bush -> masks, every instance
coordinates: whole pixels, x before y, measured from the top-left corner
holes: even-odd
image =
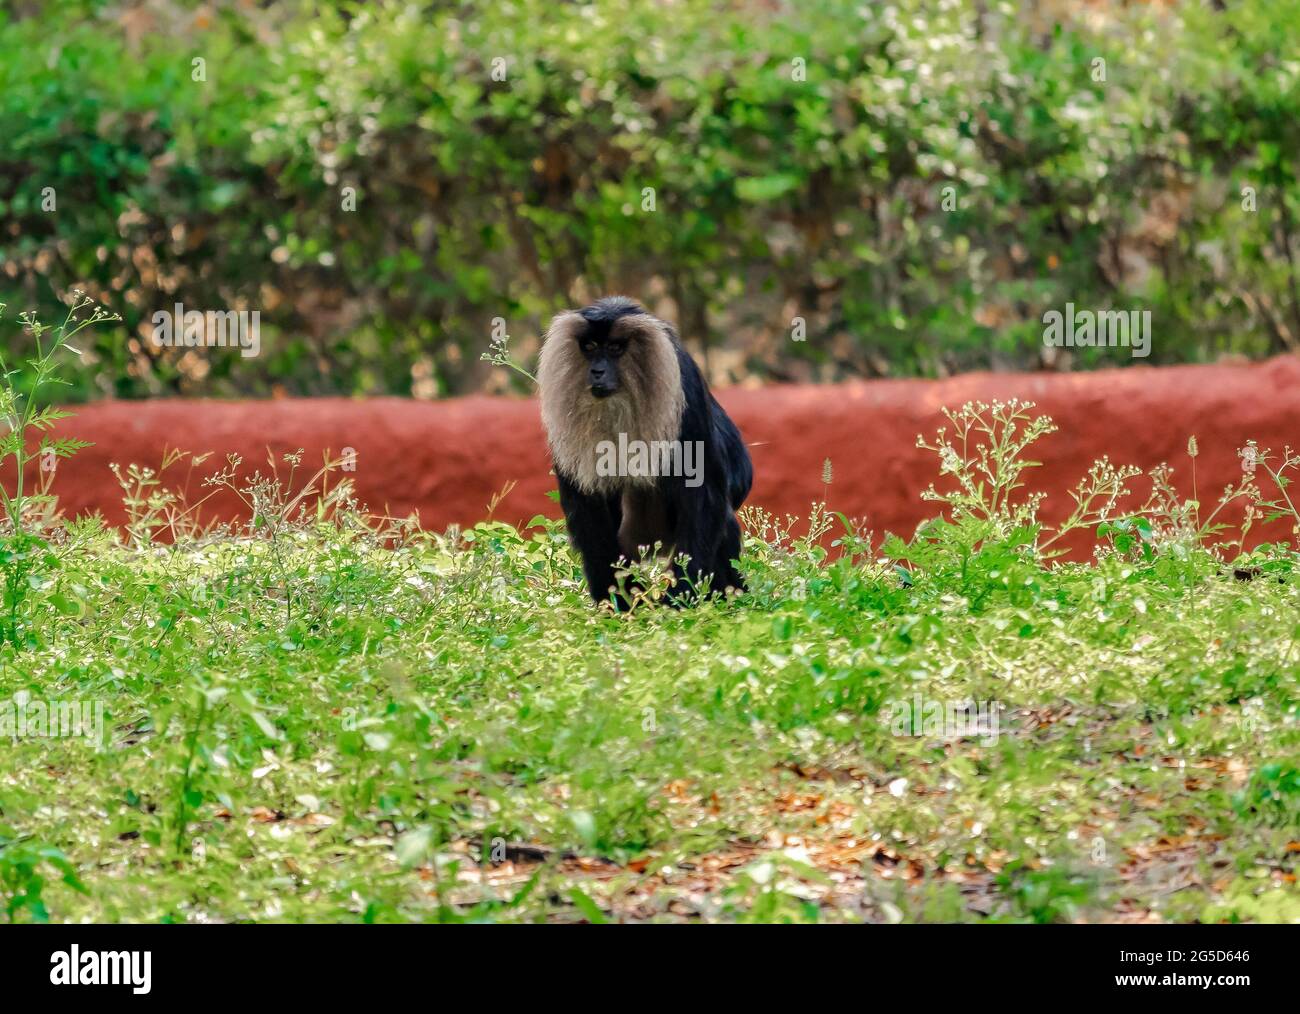
[[[478,361],[500,317],[526,356],[550,312],[593,294],[625,290],[674,316],[716,379],[938,374],[969,368],[1121,364],[1114,350],[1077,350],[1071,361],[1047,360],[1041,315],[1055,306],[1152,310],[1152,362],[1193,361],[1225,352],[1264,355],[1300,345],[1294,230],[1299,92],[1284,54],[1295,48],[1300,0],[1215,12],[1198,9],[1105,11],[1081,23],[1037,24],[1011,5],[898,3],[878,10],[839,0],[762,5],[603,3],[320,4],[193,12],[178,4],[128,8],[81,1],[53,3],[29,17],[0,14],[0,211],[0,300],[52,313],[53,292],[80,285],[125,318],[89,348],[77,395],[395,393],[431,396],[508,382]],[[151,314],[178,301],[193,309],[259,309],[267,332],[255,361],[224,350],[157,349],[148,341]],[[791,341],[793,318],[806,320],[807,341]]]

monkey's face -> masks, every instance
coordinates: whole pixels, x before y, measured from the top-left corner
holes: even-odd
[[[551,322],[540,354],[537,374],[543,419],[556,470],[585,491],[621,489],[628,477],[602,475],[597,468],[597,448],[605,441],[618,441],[621,435],[646,442],[671,441],[679,436],[686,400],[679,359],[679,345],[670,325],[648,314],[631,300],[610,297],[579,311],[563,311]]]
[[[588,328],[586,333],[579,338],[580,348],[588,366],[588,383],[591,394],[598,399],[608,398],[620,390],[619,362],[626,351],[628,342],[626,337],[607,333],[603,335],[593,333],[595,328]]]

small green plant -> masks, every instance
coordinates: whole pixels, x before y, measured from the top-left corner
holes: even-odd
[[[1282,519],[1292,520],[1292,536],[1300,537],[1300,513],[1289,491],[1293,478],[1287,472],[1300,471],[1300,454],[1287,445],[1284,449],[1280,462],[1273,464],[1271,451],[1267,449],[1257,453],[1256,459],[1277,491],[1267,496],[1257,486],[1253,488],[1252,516],[1259,516],[1266,522]]]
[[[48,923],[49,915],[42,893],[47,883],[47,869],[54,869],[64,884],[84,894],[89,893],[78,877],[74,866],[59,849],[20,838],[12,828],[0,826],[0,902],[9,921],[16,922],[24,911],[33,922]]]
[[[203,788],[204,776],[214,764],[214,750],[208,736],[214,721],[214,711],[227,695],[227,688],[196,683],[175,709],[160,716],[157,725],[169,739],[174,735],[178,736],[169,752],[172,762],[173,804],[166,830],[171,832],[170,844],[175,861],[180,862],[187,853],[187,835],[189,827],[205,798]],[[159,844],[163,844],[162,834],[151,832],[150,836]],[[168,815],[161,814],[165,822]]]
[[[1049,417],[1029,415],[1034,403],[1013,399],[1007,402],[966,403],[958,410],[943,409],[954,430],[950,436],[947,427],[940,427],[932,444],[919,435],[915,446],[934,452],[939,457],[941,474],[953,477],[958,489],[941,493],[932,485],[922,493],[922,499],[947,504],[954,521],[973,516],[989,523],[991,532],[1035,524],[1043,494],[1033,494],[1017,503],[1014,495],[1024,484],[1021,476],[1026,469],[1039,466],[1039,462],[1024,459],[1021,454],[1038,439],[1057,430]]]
[[[491,338],[489,350],[481,354],[480,359],[493,365],[510,369],[537,385],[537,377],[512,359],[509,352],[507,335],[502,335]]]
[[[72,414],[50,405],[39,406],[38,397],[46,386],[68,383],[58,376],[56,358],[63,349],[80,354],[69,342],[84,329],[100,323],[121,320],[77,289],[63,322],[52,329],[41,323],[32,312],[24,312],[19,319],[35,340],[36,355],[24,361],[25,368],[11,368],[0,352],[0,420],[8,427],[0,442],[0,463],[12,460],[15,468],[15,490],[12,495],[0,483],[0,500],[3,504],[5,529],[0,539],[0,570],[3,574],[3,611],[0,615],[0,638],[18,647],[23,638],[21,615],[30,591],[42,588],[48,583],[47,573],[59,563],[38,531],[48,525],[48,515],[41,525],[33,523],[33,516],[54,502],[48,491],[48,479],[36,493],[28,493],[25,486],[27,466],[38,459],[45,476],[52,475],[55,460],[69,457],[89,443],[74,438],[52,436],[54,424]],[[35,455],[27,447],[31,433],[41,434]]]
[[[1033,868],[1019,860],[1012,860],[997,877],[997,883],[1010,899],[1016,916],[1039,924],[1069,922],[1095,898],[1098,877],[1092,872],[1082,872],[1058,865],[1045,865],[1039,868]]]
[[[1098,539],[1108,539],[1114,551],[1122,556],[1129,556],[1138,551],[1145,562],[1150,562],[1154,555],[1152,540],[1155,531],[1149,518],[1139,516],[1121,518],[1098,525],[1096,532]]]
[[[1300,818],[1300,765],[1287,761],[1272,761],[1262,765],[1253,772],[1247,786],[1236,798],[1235,802],[1240,813],[1253,816],[1264,824],[1294,828]]]
[[[120,316],[107,311],[80,290],[74,290],[72,303],[63,322],[54,328],[43,324],[30,312],[24,312],[19,319],[35,340],[37,355],[24,361],[26,369],[11,368],[0,352],[0,418],[8,425],[8,431],[0,441],[0,462],[12,458],[16,465],[16,490],[13,496],[0,486],[0,498],[14,532],[23,530],[24,511],[42,495],[25,496],[25,469],[33,457],[27,446],[28,435],[34,430],[41,434],[37,455],[45,459],[69,457],[90,443],[72,438],[51,436],[50,432],[57,421],[72,415],[51,405],[38,408],[38,393],[47,385],[68,384],[57,375],[56,356],[64,349],[81,355],[69,342],[86,328],[101,323],[121,320]],[[6,308],[0,303],[0,314]]]
[[[939,457],[941,474],[953,476],[958,489],[939,493],[932,484],[921,497],[947,505],[951,519],[968,536],[970,550],[986,539],[1006,539],[1014,533],[1017,544],[1032,544],[1033,553],[1045,559],[1058,554],[1050,548],[1071,531],[1105,524],[1120,500],[1129,494],[1128,481],[1143,473],[1134,466],[1115,466],[1105,457],[1094,463],[1087,474],[1069,494],[1076,507],[1063,523],[1054,528],[1040,524],[1037,516],[1045,495],[1037,492],[1019,499],[1016,494],[1023,486],[1023,472],[1041,463],[1023,458],[1024,453],[1036,440],[1057,431],[1051,417],[1030,415],[1035,403],[1013,399],[1007,402],[966,403],[958,410],[943,409],[955,429],[950,437],[947,426],[939,429],[932,443],[918,436],[917,446],[934,452]],[[1028,543],[1024,542],[1026,532],[1034,533]]]
[[[737,921],[753,923],[816,923],[821,913],[815,899],[831,881],[826,875],[791,848],[747,865],[739,871],[735,884],[726,891],[729,903],[737,908]]]
[[[1024,455],[1033,442],[1057,430],[1049,416],[1032,415],[1033,403],[1015,400],[965,403],[959,410],[943,410],[952,427],[941,427],[931,442],[918,435],[917,446],[933,452],[939,459],[940,474],[951,478],[956,487],[941,492],[932,483],[921,498],[945,505],[947,514],[923,523],[910,541],[887,534],[880,551],[895,562],[902,583],[911,585],[920,571],[939,584],[951,583],[976,609],[981,609],[992,594],[1001,593],[1023,606],[1037,599],[1044,562],[1057,554],[1050,546],[1073,530],[1103,524],[1119,498],[1127,493],[1125,482],[1140,472],[1132,468],[1116,468],[1105,459],[1096,463],[1071,493],[1076,508],[1060,526],[1050,530],[1037,518],[1045,493],[1021,494],[1026,470],[1040,465]]]

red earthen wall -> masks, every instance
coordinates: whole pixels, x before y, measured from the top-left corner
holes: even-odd
[[[752,447],[756,478],[750,503],[800,515],[828,493],[821,481],[823,459],[832,458],[834,474],[828,505],[850,516],[863,516],[878,536],[888,529],[906,536],[936,509],[918,496],[939,475],[934,457],[914,446],[917,433],[931,434],[943,421],[939,410],[968,401],[1016,398],[1034,401],[1060,428],[1037,445],[1032,456],[1044,464],[1026,474],[1031,488],[1049,491],[1044,517],[1060,519],[1072,506],[1065,495],[1098,456],[1147,468],[1165,460],[1176,468],[1175,483],[1189,496],[1192,488],[1186,438],[1198,437],[1197,481],[1200,500],[1208,506],[1243,472],[1238,450],[1252,437],[1261,448],[1300,444],[1300,358],[1284,357],[1256,364],[1125,369],[1073,374],[969,374],[941,381],[889,380],[826,386],[778,386],[717,392]],[[197,474],[207,474],[231,452],[242,455],[246,471],[265,466],[268,447],[277,455],[304,448],[304,468],[318,466],[323,452],[355,448],[357,494],[370,508],[401,516],[416,510],[426,528],[480,520],[491,497],[513,479],[517,484],[496,510],[497,519],[517,522],[559,510],[545,494],[554,487],[535,400],[477,396],[432,403],[389,398],[228,402],[173,400],[98,403],[79,407],[57,432],[95,442],[72,459],[60,462],[52,490],[69,516],[97,510],[116,523],[125,517],[109,462],[159,465],[166,447],[216,452]],[[208,501],[215,514],[235,517],[240,505],[231,495]],[[190,492],[191,502],[204,494],[195,476]],[[167,473],[182,481],[184,468]]]

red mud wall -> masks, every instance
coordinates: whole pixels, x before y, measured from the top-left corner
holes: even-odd
[[[1029,488],[1049,491],[1044,518],[1057,521],[1072,507],[1066,494],[1099,456],[1148,468],[1165,460],[1175,467],[1175,484],[1188,496],[1192,490],[1186,438],[1198,437],[1197,481],[1200,499],[1209,508],[1243,472],[1237,450],[1253,437],[1261,448],[1300,444],[1300,359],[1285,357],[1255,364],[1124,369],[1076,374],[971,374],[941,381],[889,380],[830,385],[719,390],[718,397],[752,446],[756,477],[750,503],[804,516],[811,501],[827,498],[832,509],[864,518],[878,536],[888,529],[905,536],[936,510],[918,494],[939,476],[934,456],[915,447],[918,432],[930,436],[943,421],[940,410],[969,400],[1028,399],[1054,418],[1060,430],[1036,444],[1033,457],[1044,465],[1027,473]],[[554,488],[536,401],[478,396],[440,402],[328,399],[233,402],[170,400],[83,405],[57,432],[95,442],[72,459],[60,462],[52,489],[68,516],[97,511],[116,523],[125,517],[109,462],[158,466],[166,448],[216,452],[190,480],[190,502],[206,494],[198,481],[235,452],[244,458],[246,472],[266,467],[268,446],[277,456],[304,448],[304,471],[316,469],[325,451],[355,450],[355,484],[362,503],[400,517],[417,510],[423,526],[436,529],[480,520],[491,497],[513,479],[517,484],[496,509],[497,519],[518,522],[559,509],[545,494]],[[230,495],[208,501],[215,514],[237,516],[239,503]],[[821,482],[822,462],[833,459],[833,483],[828,492]],[[183,465],[166,473],[172,484],[185,481]],[[1138,479],[1131,486],[1144,497],[1148,484]]]

